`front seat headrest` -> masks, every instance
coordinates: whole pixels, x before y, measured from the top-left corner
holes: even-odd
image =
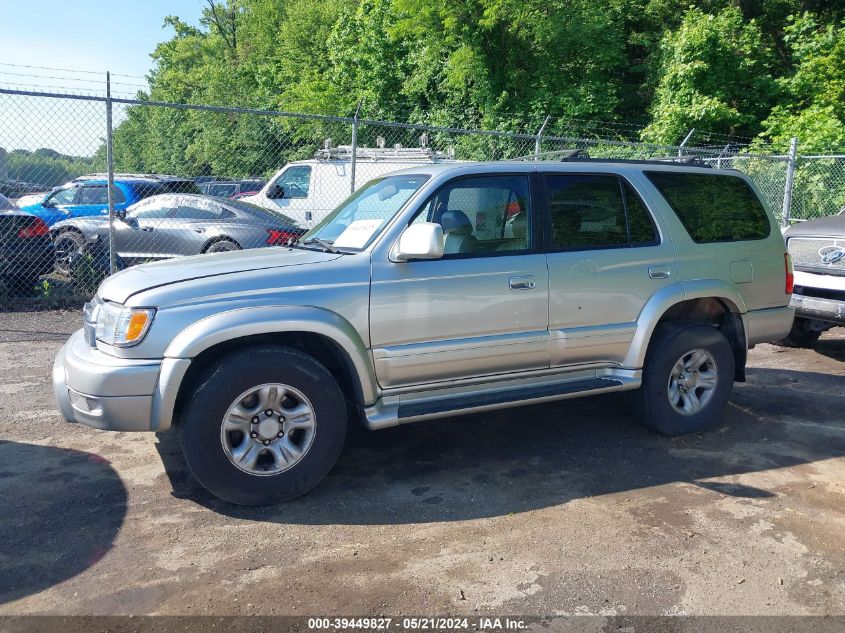
[[[466,214],[460,210],[448,210],[443,213],[440,220],[441,225],[445,234],[468,235],[472,234],[473,230],[472,223]]]

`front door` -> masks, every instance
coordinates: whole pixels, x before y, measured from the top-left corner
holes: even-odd
[[[547,254],[550,278],[550,359],[552,367],[590,363],[620,364],[628,351],[636,330],[636,321],[641,310],[653,294],[678,278],[674,252],[667,236],[662,238],[652,215],[632,186],[622,177],[612,174],[567,174],[545,174],[542,196],[547,224]]]
[[[372,350],[379,384],[386,388],[416,385],[548,367],[548,277],[545,257],[540,250],[539,224],[531,198],[529,175],[481,175],[451,180],[428,199],[413,221],[440,222],[445,234],[445,253],[442,259],[398,263],[387,260],[373,261],[370,312]]]

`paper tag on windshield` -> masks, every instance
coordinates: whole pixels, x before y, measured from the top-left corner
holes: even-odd
[[[333,246],[337,247],[362,248],[381,225],[383,220],[358,220],[353,222],[334,240]]]

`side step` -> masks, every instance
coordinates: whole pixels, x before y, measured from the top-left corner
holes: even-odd
[[[366,426],[373,430],[419,421],[484,411],[496,408],[514,407],[534,403],[539,403],[580,396],[610,392],[639,386],[639,380],[613,377],[591,377],[559,382],[546,382],[542,384],[527,384],[503,389],[485,390],[483,385],[479,385],[479,390],[471,393],[425,397],[402,403],[403,396],[386,399],[364,410]]]
[[[463,395],[416,403],[400,404],[398,410],[399,419],[406,418],[428,416],[469,409],[474,409],[510,403],[518,403],[571,394],[587,392],[602,389],[621,386],[622,382],[618,380],[599,378],[591,378],[566,383],[524,387],[511,390],[485,394],[481,393]]]

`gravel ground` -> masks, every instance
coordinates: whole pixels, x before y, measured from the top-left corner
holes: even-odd
[[[301,500],[273,508],[243,509],[217,501],[198,488],[182,465],[175,436],[103,432],[62,422],[53,402],[49,371],[56,352],[80,321],[77,312],[0,313],[0,497],[5,514],[0,525],[0,614],[455,614],[516,613],[525,615],[784,614],[845,614],[845,334],[828,332],[815,350],[787,350],[763,344],[751,352],[748,383],[737,385],[720,429],[704,434],[669,440],[640,428],[630,419],[623,393],[351,435],[339,464],[325,482]]]

